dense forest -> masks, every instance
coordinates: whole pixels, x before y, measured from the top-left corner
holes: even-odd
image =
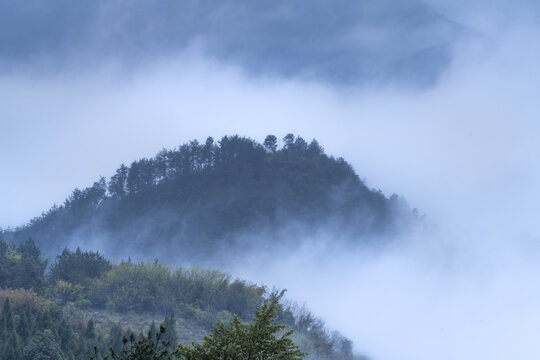
[[[362,358],[353,354],[351,341],[335,332],[329,334],[322,321],[303,308],[292,305],[283,300],[283,291],[272,290],[231,277],[227,274],[216,270],[188,269],[180,268],[172,269],[157,262],[135,263],[128,259],[115,265],[98,252],[64,249],[49,266],[42,258],[40,250],[31,239],[17,246],[0,241],[0,360],[57,359],[102,359],[109,354],[110,348],[117,354],[122,353],[127,341],[135,347],[151,344],[164,343],[171,354],[179,342],[187,345],[180,346],[184,358],[196,351],[205,351],[211,348],[189,347],[192,341],[210,346],[219,334],[233,334],[254,330],[240,320],[261,319],[259,308],[265,309],[266,304],[274,302],[274,309],[266,307],[269,312],[265,320],[270,327],[268,316],[294,333],[288,333],[297,345],[287,341],[283,344],[294,357],[305,351],[308,359],[338,359],[349,360]],[[209,332],[215,322],[219,323],[209,337]],[[281,326],[269,328],[276,332]]]
[[[283,138],[281,147],[276,136],[268,135],[262,144],[252,139],[238,136],[226,136],[216,143],[210,136],[203,144],[195,140],[172,150],[163,150],[152,158],[135,161],[129,166],[121,165],[109,179],[101,178],[90,187],[81,190],[76,188],[62,205],[53,207],[23,226],[0,233],[6,241],[21,244],[31,236],[49,257],[73,244],[91,244],[108,254],[124,255],[142,252],[162,258],[164,253],[174,255],[176,259],[219,259],[221,250],[248,249],[269,241],[273,244],[285,241],[290,244],[301,236],[313,234],[324,228],[339,228],[341,234],[349,234],[360,243],[390,237],[397,232],[403,231],[416,221],[416,215],[400,197],[393,195],[388,199],[381,192],[368,188],[345,160],[327,155],[315,139],[309,143],[301,137],[289,134]]]

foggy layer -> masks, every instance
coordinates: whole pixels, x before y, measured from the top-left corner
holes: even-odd
[[[347,252],[327,246],[336,229],[328,229],[316,242],[293,253],[282,252],[279,263],[264,257],[228,270],[247,279],[288,288],[288,296],[302,302],[355,342],[356,347],[377,359],[479,359],[539,358],[537,339],[540,334],[538,277],[539,203],[539,119],[540,71],[536,65],[540,48],[534,41],[539,33],[536,22],[511,21],[504,17],[495,23],[513,26],[497,27],[487,43],[461,43],[455,48],[454,60],[435,87],[419,91],[390,86],[357,90],[328,87],[317,82],[267,77],[251,78],[239,67],[191,52],[147,64],[132,72],[113,62],[87,73],[67,72],[46,75],[3,73],[0,84],[0,162],[2,166],[0,217],[2,226],[17,225],[46,209],[54,202],[61,203],[74,187],[89,186],[99,175],[110,176],[119,164],[154,154],[163,147],[174,147],[190,139],[238,133],[262,140],[266,134],[283,135],[288,132],[319,140],[328,153],[346,158],[370,186],[404,195],[411,205],[420,209],[436,229],[405,240],[383,253]],[[478,13],[465,15],[456,10],[462,18],[483,18]]]
[[[207,1],[123,1],[85,0],[76,2],[56,0],[45,3],[35,0],[22,2],[3,0],[0,4],[0,71],[58,72],[68,68],[77,71],[98,67],[109,61],[116,61],[127,67],[135,68],[189,49],[194,49],[214,59],[242,67],[251,75],[271,75],[323,80],[331,83],[350,84],[396,80],[418,84],[432,84],[451,61],[451,49],[457,40],[470,35],[473,31],[448,18],[431,6],[415,0],[353,0],[252,1],[248,0]]]

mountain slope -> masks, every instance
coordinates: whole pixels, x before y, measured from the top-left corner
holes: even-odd
[[[283,139],[284,145],[278,150],[276,136],[268,136],[263,145],[251,139],[237,136],[225,136],[217,144],[210,138],[203,144],[193,141],[174,150],[163,150],[154,157],[133,162],[129,167],[122,165],[108,181],[102,178],[91,187],[82,190],[76,189],[63,205],[51,209],[26,225],[4,234],[4,238],[18,243],[31,236],[46,252],[57,252],[66,246],[84,244],[120,254],[140,252],[150,255],[151,251],[172,254],[177,258],[218,258],[223,250],[243,250],[282,243],[293,245],[300,236],[312,236],[319,230],[331,227],[339,229],[340,234],[348,234],[358,242],[366,242],[376,238],[389,237],[415,222],[415,216],[404,202],[395,195],[389,198],[365,185],[346,161],[327,156],[315,140],[309,144],[301,138],[289,134]]]
[[[49,357],[56,359],[87,359],[94,354],[95,345],[102,360],[112,346],[118,354],[122,348],[122,336],[132,331],[138,334],[156,333],[156,324],[163,322],[171,351],[179,343],[200,342],[216,322],[223,321],[228,324],[235,314],[247,321],[255,316],[258,307],[269,301],[279,300],[275,321],[294,331],[293,339],[308,355],[307,360],[350,360],[359,359],[353,352],[352,342],[336,332],[330,333],[322,321],[304,308],[288,304],[282,298],[284,291],[270,291],[265,287],[244,281],[217,270],[171,268],[157,262],[135,263],[128,260],[115,265],[97,252],[63,250],[55,259],[45,275],[46,262],[41,259],[40,249],[30,240],[17,247],[8,244],[0,239],[0,321],[0,360],[35,359],[35,356],[20,356],[26,353],[38,354],[50,347],[64,356]],[[47,339],[41,338],[47,333]]]

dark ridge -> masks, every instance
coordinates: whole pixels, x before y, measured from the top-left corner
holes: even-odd
[[[279,149],[276,137],[270,134],[262,144],[246,137],[226,136],[216,143],[211,137],[203,144],[194,140],[173,150],[163,150],[152,158],[135,161],[129,166],[121,165],[110,179],[102,178],[86,189],[75,189],[63,205],[54,207],[23,226],[3,234],[4,238],[19,244],[31,236],[47,253],[55,253],[67,246],[83,244],[122,254],[127,250],[156,249],[155,244],[159,244],[163,252],[185,259],[218,258],[223,250],[247,250],[254,247],[294,244],[300,236],[311,236],[321,229],[339,229],[337,237],[346,234],[358,245],[377,239],[386,239],[404,230],[416,220],[416,216],[402,199],[395,195],[387,198],[379,191],[369,189],[344,159],[328,156],[315,139],[308,144],[304,139],[288,134],[283,140],[283,146]],[[145,253],[148,257],[156,253]]]

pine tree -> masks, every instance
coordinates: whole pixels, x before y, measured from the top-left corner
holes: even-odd
[[[21,348],[19,336],[18,336],[16,331],[15,322],[10,300],[7,297],[3,305],[0,320],[0,359],[13,360],[19,360],[21,357]]]
[[[234,360],[249,360],[253,359],[266,360],[301,360],[305,356],[291,338],[292,331],[287,331],[282,335],[278,335],[286,326],[273,324],[277,313],[278,300],[274,300],[265,304],[258,309],[253,323],[246,324],[236,315],[228,326],[221,322],[213,328],[211,335],[205,337],[202,344],[183,345],[179,343],[176,354],[180,360],[200,360],[211,359]]]
[[[105,357],[105,360],[111,359],[112,360],[172,360],[172,356],[167,348],[169,344],[163,341],[162,337],[165,333],[165,329],[162,325],[156,335],[156,341],[153,340],[150,331],[147,336],[142,336],[136,337],[132,332],[129,337],[122,338],[123,345],[122,350],[119,354],[112,347],[110,350],[110,357]],[[95,347],[94,354],[90,359],[95,360],[99,359],[98,349]]]
[[[163,335],[163,340],[167,343],[174,349],[177,343],[178,343],[178,339],[176,331],[176,321],[174,313],[171,313],[170,315],[166,317],[163,324],[161,325],[164,327],[165,331]]]
[[[19,320],[17,324],[17,332],[23,341],[25,341],[30,337],[31,333],[31,329],[30,320],[28,316],[26,309],[25,311],[23,311],[19,318]]]
[[[19,338],[15,332],[11,332],[4,338],[4,342],[3,346],[1,350],[0,358],[8,360],[20,360],[22,356],[22,352],[21,345]]]
[[[68,349],[70,346],[74,336],[73,333],[72,329],[69,323],[64,319],[63,318],[58,329],[58,335],[60,339],[60,344],[62,349]]]
[[[108,342],[110,348],[114,351],[114,353],[120,354],[122,351],[123,345],[122,341],[123,337],[123,330],[120,324],[116,323],[109,329],[109,333],[107,339],[107,344]]]
[[[6,336],[14,332],[15,327],[13,314],[12,312],[11,303],[8,297],[4,302],[1,315],[1,319],[2,323],[1,328],[2,333]]]
[[[36,325],[37,329],[43,330],[50,329],[52,330],[54,326],[52,318],[50,309],[46,309],[44,310],[38,314],[37,324]]]
[[[270,153],[275,153],[277,149],[277,137],[274,135],[267,135],[265,139],[263,145],[267,151],[272,152]]]
[[[152,321],[149,331],[149,335],[154,342],[156,341],[157,331],[156,326],[154,321]]]
[[[95,339],[96,335],[95,326],[93,319],[91,319],[87,322],[87,326],[84,332],[83,336],[88,339]]]
[[[45,280],[44,274],[47,264],[47,260],[41,260],[41,251],[30,237],[26,242],[18,246],[17,251],[21,254],[21,259],[17,264],[16,274],[15,272],[15,287],[32,288],[36,291],[40,291]]]
[[[33,336],[28,344],[24,349],[22,359],[25,360],[64,360],[64,356],[58,344],[54,338],[52,331],[48,330],[38,332],[35,336]]]

